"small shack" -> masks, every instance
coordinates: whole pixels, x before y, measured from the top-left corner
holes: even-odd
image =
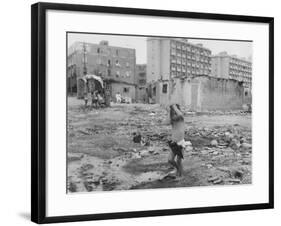
[[[104,84],[102,78],[98,76],[91,74],[87,74],[87,75],[80,77],[77,80],[77,85],[78,83],[77,90],[77,98],[80,99],[84,98],[84,97],[87,93],[92,92],[97,90],[98,91],[104,92]]]

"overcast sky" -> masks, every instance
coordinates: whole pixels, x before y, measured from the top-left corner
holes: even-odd
[[[94,43],[98,43],[102,40],[107,40],[111,46],[116,46],[123,47],[132,48],[136,49],[136,58],[137,64],[141,64],[146,63],[146,37],[129,36],[109,35],[89,34],[70,33],[68,36],[68,47],[72,44],[77,41],[83,42]],[[252,42],[227,41],[217,40],[189,39],[189,42],[196,44],[198,43],[202,43],[204,47],[209,48],[212,52],[213,55],[223,51],[227,51],[231,55],[235,54],[239,57],[244,57],[247,59],[252,56]]]

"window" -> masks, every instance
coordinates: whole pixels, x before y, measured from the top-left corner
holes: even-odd
[[[116,53],[117,57],[118,56],[119,52],[117,48]]]
[[[112,65],[111,64],[111,61],[109,59],[108,61],[108,66]]]
[[[163,84],[162,91],[162,93],[167,93],[168,84],[167,86],[167,84]]]
[[[126,67],[129,67],[129,62],[126,62]]]
[[[129,77],[130,76],[130,72],[128,70],[126,73],[126,77]]]
[[[139,79],[139,84],[141,85],[145,85],[146,83],[146,79]]]
[[[100,48],[97,48],[97,53],[100,53]]]
[[[123,90],[124,93],[128,93],[129,91],[129,87],[124,87]]]
[[[118,71],[116,71],[116,77],[120,77],[120,72]]]

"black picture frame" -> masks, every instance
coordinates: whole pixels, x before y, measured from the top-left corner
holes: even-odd
[[[274,18],[268,17],[216,14],[175,11],[129,8],[108,7],[100,6],[81,5],[50,3],[36,3],[31,6],[31,85],[32,89],[31,94],[31,182],[31,221],[38,223],[71,222],[78,221],[141,217],[170,215],[189,214],[228,211],[264,209],[274,208],[274,110],[274,29]],[[98,214],[46,217],[46,212],[46,10],[56,10],[82,12],[91,12],[110,13],[132,15],[167,17],[220,20],[229,21],[237,21],[246,22],[265,23],[269,25],[269,96],[269,178],[269,182],[268,186],[269,190],[269,202],[265,203],[238,205],[216,206],[209,207],[191,208],[129,212]]]

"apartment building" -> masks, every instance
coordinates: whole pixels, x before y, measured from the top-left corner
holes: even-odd
[[[146,73],[146,64],[137,64],[136,67],[136,86],[137,84],[136,90],[137,88],[136,93],[137,93],[136,96],[137,96],[136,99],[140,102],[144,103],[147,102],[146,82],[147,78]]]
[[[231,79],[236,80],[240,82],[243,82],[244,87],[247,88],[251,89],[252,77],[252,62],[249,60],[244,59],[246,58],[239,58],[235,55],[230,55],[226,53],[228,52],[222,52],[217,55],[213,56],[212,57],[212,67],[211,65],[212,71],[211,76],[214,77],[220,78]]]
[[[156,38],[149,38],[147,41],[147,78],[148,82],[160,80],[167,80],[175,78],[179,78],[184,79],[189,77],[193,77],[201,75],[209,75],[211,72],[211,51],[203,46],[202,44],[194,44],[190,42],[186,39],[178,39]]]
[[[190,105],[191,99],[190,93],[191,85],[190,80],[197,77],[204,76],[209,76],[211,72],[211,51],[203,46],[202,44],[195,44],[190,42],[186,39],[154,38],[149,38],[147,41],[147,81],[149,102],[154,103],[167,104],[171,102],[180,102],[185,105]],[[199,89],[198,84],[192,84],[193,90]]]
[[[67,75],[69,83],[68,84],[68,91],[76,89],[79,97],[79,86],[77,86],[77,80],[85,74],[94,74],[100,76],[106,83],[113,99],[116,93],[120,93],[123,97],[130,97],[131,99],[135,99],[135,92],[136,83],[135,85],[136,53],[135,49],[112,46],[109,45],[108,41],[102,41],[97,44],[92,43],[76,42],[69,47],[67,64],[68,66]]]

